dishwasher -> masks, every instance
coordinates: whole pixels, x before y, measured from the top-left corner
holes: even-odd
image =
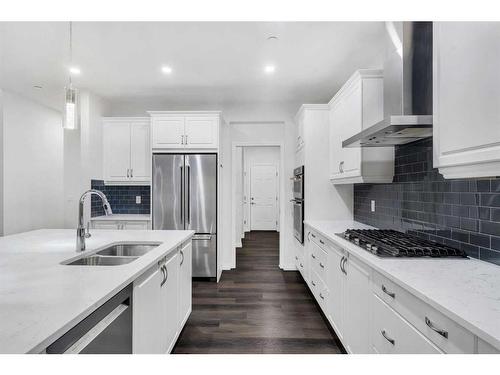
[[[98,308],[92,313],[45,349],[47,354],[132,354],[132,284],[130,284]]]

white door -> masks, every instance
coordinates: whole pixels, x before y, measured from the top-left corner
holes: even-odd
[[[130,124],[130,181],[150,181],[151,169],[150,163],[151,159],[150,139],[149,128],[150,126],[148,122],[136,122]]]
[[[126,181],[129,179],[130,159],[130,122],[105,122],[103,132],[104,164],[104,179],[108,181]]]
[[[166,280],[161,288],[161,292],[162,313],[161,315],[162,319],[159,331],[164,333],[162,341],[162,353],[170,353],[175,343],[177,337],[179,325],[178,315],[179,313],[179,254],[177,254],[165,262],[166,272]]]
[[[185,126],[186,146],[192,148],[217,148],[218,144],[218,118],[212,117],[186,117],[185,122]]]
[[[163,278],[163,274],[158,266],[155,266],[147,271],[134,282],[133,297],[133,353],[146,354],[163,354],[162,349],[166,346],[163,343],[165,339],[164,332],[160,329],[162,319],[163,303],[161,299],[161,285]]]
[[[180,300],[179,307],[180,305],[179,318],[179,329],[181,330],[188,318],[191,312],[192,306],[192,243],[190,242],[181,249],[180,256],[180,271],[179,280],[180,286]]]
[[[184,117],[164,117],[160,118],[152,118],[152,148],[184,148]]]
[[[278,193],[277,184],[278,178],[276,165],[253,165],[250,169],[250,210],[251,230],[277,230],[277,220],[278,214],[277,210],[278,204]]]

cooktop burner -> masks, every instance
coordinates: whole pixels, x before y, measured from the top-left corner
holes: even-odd
[[[466,258],[467,254],[463,251],[449,246],[393,230],[381,230],[371,229],[359,230],[349,229],[338,235],[372,253],[381,257],[445,257]]]

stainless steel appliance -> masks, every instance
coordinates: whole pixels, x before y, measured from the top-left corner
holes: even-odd
[[[294,237],[301,243],[304,244],[304,196],[304,166],[301,166],[294,169],[294,175],[291,179],[293,180],[293,193],[294,197],[291,201],[293,204],[294,233]]]
[[[433,29],[432,22],[386,22],[386,37],[387,51],[384,66],[384,119],[342,142],[342,147],[383,147],[408,143],[424,138],[432,136],[433,112],[432,106],[433,102],[432,89],[433,85],[432,70]]]
[[[46,352],[49,354],[132,354],[132,285],[130,284],[58,339],[47,348]]]
[[[217,154],[153,154],[153,163],[152,210],[153,230],[194,230],[196,233],[193,239],[193,277],[216,277],[217,249]]]
[[[442,257],[467,258],[467,254],[463,250],[457,249],[447,245],[424,239],[408,234],[392,230],[383,230],[369,229],[359,230],[349,229],[343,233],[337,235],[380,257],[427,257],[438,258]]]

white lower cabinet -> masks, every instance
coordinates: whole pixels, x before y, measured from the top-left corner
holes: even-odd
[[[189,241],[180,251],[180,272],[179,276],[180,282],[179,288],[180,288],[179,316],[180,326],[182,327],[186,322],[191,312],[192,308],[192,245]]]
[[[133,302],[133,353],[152,354],[162,354],[171,352],[184,325],[191,312],[191,281],[192,277],[191,266],[191,240],[170,255],[159,262],[134,281]]]
[[[372,314],[371,331],[373,352],[377,353],[392,354],[424,354],[441,353],[441,351],[397,313],[393,310],[374,293],[372,296]]]
[[[383,275],[333,241],[327,239],[311,227],[306,226],[306,238],[304,256],[309,259],[302,260],[299,252],[296,259],[297,266],[318,303],[348,353],[362,354],[367,353],[395,353],[498,353],[499,351],[473,334],[449,317]]]

